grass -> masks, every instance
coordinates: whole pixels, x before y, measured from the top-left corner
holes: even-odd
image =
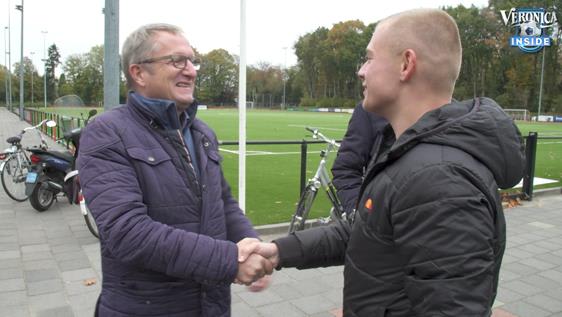
[[[255,225],[285,222],[289,220],[299,196],[300,162],[300,145],[248,145],[246,184],[246,213]],[[350,114],[252,110],[247,112],[247,140],[301,140],[309,135],[304,126],[318,127],[328,138],[341,139],[345,132]],[[539,140],[537,155],[536,176],[559,180],[558,184],[541,186],[560,186],[562,178],[562,124],[552,123],[527,123],[519,122],[518,125],[524,136],[531,131],[539,132],[539,136],[559,136],[557,140]],[[236,141],[238,137],[238,112],[234,109],[213,110],[199,111],[198,116],[213,128],[221,141]],[[225,151],[221,151],[225,176],[233,188],[233,195],[237,198],[238,172],[238,155]],[[308,148],[307,171],[307,178],[313,177],[319,161],[318,151],[324,146],[311,144]],[[329,203],[324,193],[319,193],[312,212],[312,217],[327,216],[329,208]],[[81,113],[86,114],[88,109],[53,109],[65,114],[77,116]],[[237,146],[222,146],[222,150],[237,151]],[[272,152],[277,154],[257,155],[262,152]],[[331,155],[330,166],[335,156]]]

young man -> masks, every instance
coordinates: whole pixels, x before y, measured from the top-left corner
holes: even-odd
[[[245,255],[253,251],[269,257],[276,266],[305,268],[344,264],[344,316],[490,316],[496,293],[500,266],[505,246],[505,221],[497,188],[511,188],[522,178],[524,161],[520,133],[509,117],[491,99],[479,98],[465,102],[452,102],[452,93],[461,65],[461,46],[458,29],[453,19],[443,11],[435,9],[417,9],[392,16],[379,23],[367,48],[367,60],[357,74],[363,80],[364,94],[363,108],[385,118],[390,124],[383,134],[376,161],[371,164],[362,187],[357,211],[352,226],[343,223],[299,232],[268,244],[247,245],[244,249]]]
[[[193,96],[196,75],[199,64],[190,45],[178,27],[164,24],[145,25],[131,34],[124,43],[122,54],[124,72],[130,89],[126,105],[105,113],[89,124],[82,137],[78,165],[84,194],[99,229],[102,259],[103,284],[96,311],[98,316],[230,316],[230,285],[234,280],[249,285],[273,269],[270,261],[258,255],[238,264],[238,242],[247,237],[256,238],[257,234],[238,206],[222,173],[216,135],[206,124],[196,118],[197,106]],[[245,239],[241,244],[253,239]]]

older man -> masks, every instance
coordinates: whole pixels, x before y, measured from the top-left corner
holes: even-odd
[[[461,44],[457,25],[446,12],[434,9],[417,9],[388,17],[378,24],[366,51],[366,61],[357,74],[363,80],[364,94],[363,108],[384,117],[389,123],[377,148],[377,157],[369,167],[362,187],[357,211],[352,226],[345,223],[303,231],[277,240],[272,244],[255,244],[244,249],[248,254],[253,251],[269,257],[276,266],[304,268],[344,264],[344,316],[490,316],[497,289],[499,271],[505,246],[505,221],[497,188],[513,187],[523,176],[523,154],[520,133],[511,120],[494,101],[486,98],[478,98],[464,102],[451,101],[461,64]]]
[[[215,134],[206,124],[196,118],[197,107],[193,95],[196,75],[199,64],[193,50],[179,28],[164,24],[144,26],[133,32],[124,43],[122,54],[124,72],[130,89],[126,105],[105,113],[92,122],[84,132],[78,162],[84,194],[98,226],[100,234],[103,278],[102,290],[97,307],[97,314],[103,316],[230,316],[230,284],[235,280],[248,285],[273,269],[269,260],[257,255],[239,264],[237,243],[247,237],[256,238],[256,233],[232,196],[221,169],[221,159]]]

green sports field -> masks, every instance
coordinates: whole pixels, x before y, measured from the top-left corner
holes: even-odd
[[[300,158],[300,145],[247,145],[246,212],[255,225],[285,222],[289,220],[299,196]],[[305,112],[251,110],[247,111],[247,140],[302,140],[310,135],[303,127],[308,126],[317,128],[328,137],[341,139],[345,132],[350,114]],[[531,131],[538,131],[540,136],[560,137],[560,139],[539,140],[537,155],[536,176],[557,180],[558,184],[545,186],[560,186],[562,177],[562,123],[517,123],[524,136]],[[238,137],[238,111],[233,109],[222,110],[200,110],[198,116],[210,125],[216,132],[220,141],[236,141]],[[234,194],[237,197],[238,172],[238,157],[235,146],[222,146],[221,151],[225,176],[232,186]],[[320,160],[318,154],[323,145],[309,145],[308,154],[307,177],[312,177]],[[318,196],[312,217],[326,216],[330,206],[322,191]],[[80,112],[87,113],[87,109],[75,110],[66,108],[60,111],[66,114],[78,116]],[[336,156],[332,154],[330,162]]]

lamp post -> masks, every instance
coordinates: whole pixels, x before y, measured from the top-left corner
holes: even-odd
[[[12,96],[12,81],[11,60],[11,27],[10,10],[8,10],[8,63],[8,83],[9,109],[12,113],[13,111]],[[8,7],[10,7],[10,1],[8,1]]]
[[[44,41],[44,52],[43,56],[44,68],[44,106],[46,109],[47,105],[47,71],[46,73],[47,68],[46,45],[46,34],[49,32],[45,31],[41,31],[42,35],[43,33]]]
[[[283,47],[284,51],[284,69],[282,74],[283,84],[283,92],[282,107],[283,111],[286,107],[286,76],[287,78],[286,71],[286,56],[287,48],[289,47]]]
[[[5,90],[6,104],[6,108],[9,109],[9,105],[8,84],[8,77],[12,74],[6,73],[5,82]],[[7,47],[7,32],[8,28],[7,25],[4,29],[5,50],[5,58],[6,72],[7,70],[7,58],[8,54]]]
[[[31,105],[33,108],[34,100],[34,67],[32,67],[31,70]],[[35,53],[36,52],[30,52],[31,57],[31,61],[33,61],[33,57]],[[32,64],[33,66],[33,63]]]
[[[20,63],[20,103],[19,108],[20,120],[24,121],[24,53],[23,55],[24,49],[24,10],[23,6],[24,4],[24,0],[21,0],[21,5],[16,5],[17,10],[21,11],[21,40]]]

